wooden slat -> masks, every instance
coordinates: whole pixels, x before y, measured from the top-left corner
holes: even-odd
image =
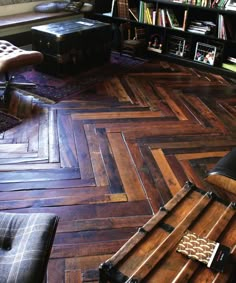
[[[150,201],[150,204],[154,213],[157,213],[160,207],[164,205],[164,202],[159,192],[156,188],[150,171],[139,149],[139,145],[135,142],[131,142],[127,141],[127,145],[130,153],[131,154],[138,171],[140,178],[140,182],[142,182],[143,189],[145,190],[145,193]]]
[[[60,159],[61,167],[75,167],[79,168],[79,166],[76,153],[76,149],[74,139],[72,123],[70,115],[59,115],[58,113],[59,135],[59,141]]]
[[[94,177],[89,152],[88,146],[82,122],[75,120],[72,121],[73,125],[74,130],[75,129],[74,133],[75,143],[77,154],[80,170],[82,180],[83,179],[89,179]]]
[[[124,88],[120,82],[121,81],[117,78],[116,77],[112,78],[108,81],[105,82],[105,87],[107,92],[109,96],[113,96],[118,98],[119,101],[124,102],[131,102],[131,101],[130,97],[129,97],[124,89]]]
[[[124,192],[123,186],[122,183],[117,167],[115,160],[111,151],[109,142],[105,129],[97,129],[97,132],[96,130],[102,157],[103,155],[103,160],[107,176],[109,180],[109,185],[111,193],[115,194],[116,193],[120,193]]]
[[[164,240],[146,260],[141,266],[137,267],[137,270],[132,274],[130,278],[134,278],[139,281],[146,277],[147,275],[152,269],[165,255],[174,245],[179,242],[184,232],[196,219],[199,215],[207,206],[210,202],[211,200],[207,194],[205,194],[199,201],[196,205],[189,213],[179,224],[179,225],[175,227],[174,231]]]
[[[89,149],[90,157],[93,170],[94,176],[96,183],[97,186],[107,186],[109,183],[108,178],[106,174],[105,167],[102,158],[99,146],[96,135],[94,126],[92,125],[85,125],[85,132]]]
[[[49,150],[49,141],[48,116],[48,109],[43,109],[40,114],[39,123],[39,131],[38,136],[39,134],[40,143],[39,141],[38,156],[41,157],[48,158]]]
[[[215,224],[209,232],[204,237],[208,238],[214,241],[218,241],[217,240],[223,232],[233,216],[235,215],[235,210],[232,206],[232,204],[230,204],[225,210],[221,217],[217,220]],[[182,282],[190,280],[191,276],[196,272],[199,266],[198,262],[189,259],[185,265],[180,272],[176,276],[174,280],[173,279],[173,283],[182,283]],[[204,236],[200,234],[199,236]]]
[[[82,280],[82,275],[80,270],[67,270],[65,273],[65,282],[72,283],[80,283],[84,282]]]
[[[127,148],[121,134],[119,133],[111,133],[113,134],[108,134],[108,137],[111,147],[118,169],[123,185],[125,191],[128,197],[129,201],[140,200],[144,198],[144,192],[135,168],[133,163],[129,156],[129,151],[128,153]]]
[[[52,110],[49,110],[49,162],[52,163],[57,163],[60,161],[59,158],[59,145],[58,134],[57,123],[56,125],[57,119],[57,112]]]
[[[135,247],[136,247],[139,242],[146,236],[146,232],[150,232],[168,213],[169,212],[176,207],[179,202],[187,195],[191,188],[187,185],[178,193],[176,198],[169,201],[166,205],[165,209],[160,210],[157,214],[150,219],[142,228],[143,228],[144,234],[141,229],[132,237],[127,242],[114,256],[109,259],[109,262],[111,262],[113,266],[117,265],[119,261],[120,261]]]
[[[161,96],[165,99],[166,102],[172,110],[175,113],[179,120],[187,120],[187,118],[183,112],[180,108],[174,101],[172,97],[171,98],[172,93],[169,94],[164,88],[157,87],[157,90]]]
[[[158,164],[166,183],[167,183],[173,196],[181,189],[181,186],[178,181],[170,167],[161,149],[154,149],[156,150],[152,150],[152,155],[153,153],[154,158],[157,163]]]

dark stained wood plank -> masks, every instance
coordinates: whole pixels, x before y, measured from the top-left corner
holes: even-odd
[[[104,165],[108,179],[109,179],[109,185],[111,193],[120,193],[124,192],[123,185],[120,178],[116,163],[112,154],[108,139],[106,132],[106,130],[100,128],[95,130],[98,138],[100,150],[103,157]]]
[[[73,129],[72,123],[70,115],[64,115],[59,113],[61,112],[58,112],[58,117],[57,115],[58,121],[58,131],[59,131],[58,135],[59,141],[60,161],[61,165],[63,168],[70,167],[78,167],[79,169],[79,166],[76,153],[76,149],[74,140]]]
[[[38,133],[39,139],[38,156],[42,158],[43,157],[48,159],[49,153],[49,136],[48,121],[49,117],[48,116],[48,110],[47,108],[43,108],[41,111],[39,118],[39,129]]]
[[[59,156],[60,158],[59,151],[59,142],[57,124],[57,111],[53,110],[49,110],[49,150],[49,162],[52,163],[59,163],[60,161]]]
[[[61,180],[52,180],[54,181],[46,180],[41,180],[40,182],[36,181],[25,182],[23,181],[19,183],[15,182],[16,183],[9,183],[8,182],[7,187],[5,183],[0,184],[0,191],[13,191],[24,190],[45,189],[51,189],[56,188],[56,189],[76,187],[95,186],[95,184],[94,179],[83,180],[79,179],[67,179],[63,180],[59,179]]]
[[[144,159],[138,144],[134,142],[127,142],[127,145],[131,154],[139,174],[140,178],[140,180],[144,189],[151,206],[154,212],[157,213],[160,207],[164,205],[163,199],[162,199],[160,195],[157,191],[154,180],[149,169],[149,168]]]
[[[51,199],[59,197],[76,197],[80,196],[81,198],[82,199],[89,196],[91,197],[93,196],[104,195],[109,194],[109,188],[105,187],[78,187],[70,188],[69,186],[66,188],[58,188],[42,189],[25,190],[23,189],[21,190],[1,192],[0,196],[0,200],[4,201],[9,200],[26,200],[27,198],[32,200],[45,199]]]
[[[51,259],[69,258],[73,257],[96,256],[107,254],[112,254],[116,252],[126,241],[126,239],[122,239],[124,240],[114,241],[111,240],[107,242],[105,246],[104,243],[105,242],[97,243],[76,244],[66,245],[54,245],[51,254]]]
[[[95,84],[82,91],[80,85],[77,92],[54,104],[50,101],[43,100],[26,91],[13,90],[9,109],[5,109],[1,103],[1,109],[24,119],[20,125],[0,134],[0,210],[8,212],[46,212],[58,214],[60,219],[48,268],[48,283],[98,282],[98,268],[101,263],[112,257],[132,236],[143,225],[178,192],[188,179],[204,190],[210,190],[222,197],[231,200],[234,196],[208,183],[205,179],[207,173],[219,159],[236,146],[236,88],[233,81],[219,76],[156,59],[144,62],[124,56],[117,60],[129,62],[131,69],[113,76]],[[173,279],[177,266],[180,271],[188,259],[181,260],[175,252],[162,261],[162,268],[169,282]],[[205,222],[191,227],[197,232],[210,231],[213,217],[217,216],[220,220],[222,207],[208,209],[208,214],[201,214]],[[168,218],[168,224],[177,226],[184,218],[186,208],[179,203],[179,212]],[[208,273],[194,273],[190,279],[197,283],[212,276]],[[155,283],[162,280],[164,274],[155,270],[148,282]],[[156,249],[166,232],[162,230],[152,238]],[[232,240],[227,238],[223,233],[220,241],[233,245]],[[235,229],[236,221],[232,219],[225,229]],[[196,200],[195,195],[186,204],[194,207]],[[147,247],[137,253],[148,256]],[[67,82],[72,80],[72,75],[63,77]],[[136,266],[126,266],[130,273]]]
[[[113,134],[108,134],[108,136],[112,151],[119,171],[120,177],[122,181],[124,189],[128,197],[129,201],[140,200],[144,199],[146,197],[145,196],[142,185],[139,180],[139,177],[136,171],[136,169],[127,148],[125,144],[125,141],[120,133],[111,133]]]
[[[151,215],[142,215],[138,216],[129,216],[113,218],[108,218],[94,219],[80,220],[60,222],[59,225],[57,232],[59,233],[62,232],[83,231],[92,230],[102,230],[122,228],[133,227],[140,227],[146,222],[150,219]]]
[[[106,173],[105,167],[101,153],[99,143],[96,134],[96,128],[92,125],[88,125],[88,124],[84,126],[85,130],[85,131],[89,149],[90,157],[93,169],[94,176],[96,183],[97,186],[108,186],[109,182],[108,177]]]
[[[163,177],[167,185],[170,190],[171,194],[174,195],[182,188],[181,185],[175,175],[173,171],[165,157],[164,154],[161,149],[156,149],[151,151],[155,160],[159,167]]]
[[[166,183],[155,161],[151,152],[147,147],[148,146],[140,146],[140,149],[145,163],[147,167],[149,172],[149,176],[152,178],[155,185],[156,190],[156,194],[160,194],[157,200],[161,200],[161,202],[154,205],[158,206],[160,206],[164,204],[170,200],[172,196],[172,195],[169,188]]]
[[[58,169],[38,170],[29,170],[27,171],[23,170],[8,172],[1,172],[1,178],[0,183],[9,183],[29,181],[49,181],[53,180],[72,179],[78,179],[80,178],[80,174],[79,169],[75,167],[76,168],[62,168]]]
[[[92,166],[90,158],[88,146],[84,129],[82,121],[72,120],[74,132],[75,143],[79,165],[80,169],[81,179],[89,179],[94,177],[93,172]]]
[[[76,283],[80,283],[84,282],[82,280],[82,275],[80,270],[66,270],[65,273],[65,282]]]
[[[152,212],[148,203],[145,199],[144,201],[124,202],[113,203],[89,204],[85,204],[69,206],[53,207],[31,207],[19,209],[12,209],[8,211],[14,212],[16,211],[20,213],[21,212],[31,213],[42,212],[54,213],[59,216],[61,221],[71,221],[76,220],[97,218],[112,217],[121,217],[135,215],[135,216],[140,215],[148,215],[148,214],[152,215]]]
[[[60,259],[51,259],[48,264],[48,267],[47,278],[49,282],[59,282],[64,283],[65,281],[65,260],[62,258],[58,258]]]

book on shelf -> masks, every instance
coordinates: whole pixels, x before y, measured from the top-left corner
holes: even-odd
[[[130,8],[128,9],[133,18],[137,21],[139,20],[138,12],[137,8]]]
[[[234,28],[232,23],[231,23],[229,18],[226,16],[224,16],[224,24],[226,33],[227,39],[232,40],[236,40],[236,32],[235,28]]]
[[[188,10],[185,10],[184,13],[183,21],[183,25],[182,28],[184,32],[186,30],[186,26],[187,18]]]
[[[161,15],[161,26],[166,27],[166,22],[165,13],[166,15],[165,9],[160,9]]]
[[[227,59],[227,61],[232,62],[230,63],[235,63],[236,65],[236,58],[234,57],[230,57],[230,55]]]
[[[156,25],[157,19],[157,11],[155,10],[153,10],[152,15],[152,24],[155,25]]]
[[[216,26],[213,22],[209,21],[206,21],[195,20],[191,21],[187,29],[188,32],[203,34],[212,34],[210,33],[214,32]]]
[[[168,19],[168,23],[169,21],[171,26],[173,29],[178,29],[183,30],[183,28],[180,24],[175,14],[173,9],[169,8],[166,9],[166,14]]]
[[[221,39],[227,40],[227,36],[225,27],[224,18],[222,14],[219,14],[218,19],[218,38]]]

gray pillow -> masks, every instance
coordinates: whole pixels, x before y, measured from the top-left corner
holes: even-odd
[[[59,12],[64,11],[67,5],[69,4],[68,1],[53,1],[55,2],[42,3],[35,6],[34,9],[35,12],[46,13],[55,13]]]

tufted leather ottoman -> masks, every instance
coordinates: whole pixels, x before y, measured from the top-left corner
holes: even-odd
[[[27,51],[20,48],[14,45],[9,42],[4,40],[0,40],[0,73],[4,73],[5,75],[5,79],[6,81],[0,84],[5,90],[2,96],[5,100],[9,87],[11,86],[20,87],[18,86],[30,87],[35,86],[34,84],[30,83],[13,83],[12,80],[15,77],[10,77],[9,74],[11,71],[16,70],[22,67],[30,65],[35,65],[40,64],[43,60],[43,54],[37,51]]]
[[[58,222],[58,218],[56,215],[44,213],[23,214],[17,213],[0,213],[0,283],[42,283],[45,275],[48,261],[56,230]]]

